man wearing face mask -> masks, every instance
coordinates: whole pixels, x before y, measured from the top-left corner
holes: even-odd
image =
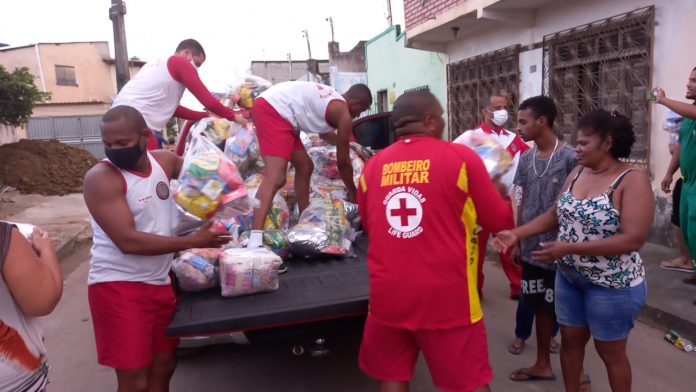
[[[521,154],[530,148],[517,134],[504,128],[508,120],[508,102],[506,97],[494,95],[482,102],[482,115],[484,120],[478,128],[466,132],[475,132],[487,135],[498,141],[513,157],[513,165],[509,172],[500,179],[501,184],[512,184],[519,160]],[[521,274],[520,268],[515,265],[510,254],[499,253],[500,260],[504,271],[510,283],[510,298],[519,299]],[[478,283],[479,293],[482,294],[484,277],[482,264],[485,257],[487,243],[490,233],[484,230],[479,233],[479,256]],[[463,143],[464,133],[454,141],[454,143]]]
[[[207,111],[195,111],[179,105],[185,90],[188,89],[199,101],[204,107],[214,114],[223,118],[245,124],[244,118],[223,105],[216,99],[212,95],[201,81],[197,70],[206,60],[205,52],[200,43],[193,39],[186,39],[177,46],[175,54],[165,59],[161,59],[149,62],[123,87],[114,101],[112,107],[124,105],[137,109],[145,119],[149,129],[154,132],[165,128],[168,121],[172,116],[188,120],[197,121],[210,115]],[[148,142],[147,149],[152,150],[157,149],[157,141],[153,135]]]
[[[175,299],[169,275],[174,252],[191,248],[215,248],[229,242],[228,233],[212,233],[208,223],[190,237],[174,237],[173,198],[169,188],[170,179],[177,177],[182,165],[182,159],[170,151],[160,150],[150,152],[145,149],[152,132],[137,109],[126,106],[118,106],[109,110],[102,118],[101,133],[107,158],[96,165],[85,175],[83,186],[84,199],[92,217],[93,239],[92,256],[88,278],[88,294],[95,335],[99,364],[116,369],[119,391],[166,391],[176,365],[174,351],[178,344],[178,339],[167,337],[164,331],[174,312]]]

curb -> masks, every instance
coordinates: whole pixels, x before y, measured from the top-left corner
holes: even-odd
[[[672,329],[677,331],[684,337],[692,341],[696,340],[696,323],[669,312],[663,310],[656,307],[651,304],[646,302],[643,308],[638,315],[638,320],[655,328],[662,330],[666,332]]]
[[[65,240],[57,246],[56,250],[56,254],[59,260],[64,258],[72,254],[75,249],[77,243],[77,239],[79,235],[76,233]]]

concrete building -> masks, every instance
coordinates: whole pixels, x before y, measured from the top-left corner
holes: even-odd
[[[634,164],[647,170],[651,176],[658,204],[658,210],[652,240],[668,244],[673,243],[668,216],[670,209],[668,199],[658,188],[669,162],[668,135],[660,128],[667,113],[666,108],[647,102],[645,94],[658,84],[673,98],[683,98],[689,73],[696,63],[690,27],[696,17],[696,0],[405,0],[406,46],[440,52],[447,56],[448,101],[451,139],[480,121],[479,101],[491,93],[507,95],[514,106],[529,96],[544,94],[554,97],[559,107],[558,131],[563,133],[569,142],[574,142],[576,122],[581,114],[596,108],[620,111],[630,118],[635,128],[637,139],[631,159]]]
[[[274,84],[287,81],[296,80],[312,81],[327,84],[329,83],[329,60],[299,60],[285,61],[281,60],[275,61],[251,61],[251,74],[266,79]]]
[[[93,42],[43,43],[16,47],[8,47],[0,49],[0,63],[10,71],[18,67],[28,67],[30,72],[36,76],[35,83],[39,89],[52,95],[50,101],[35,107],[32,117],[93,115],[102,114],[109,108],[116,93],[115,65],[110,56],[108,42]],[[145,64],[141,61],[131,61],[130,67],[132,76]]]
[[[365,62],[365,47],[366,41],[360,41],[349,52],[341,52],[339,43],[333,41],[328,43],[329,59],[330,85],[334,87],[338,92],[343,93],[351,86],[358,83],[367,83],[367,76]]]
[[[371,112],[379,113],[391,110],[396,99],[402,94],[407,91],[422,89],[430,91],[439,99],[444,108],[446,104],[446,97],[445,56],[439,53],[404,47],[405,32],[402,32],[399,25],[394,25],[365,43],[366,56],[367,82],[374,96],[374,107]]]

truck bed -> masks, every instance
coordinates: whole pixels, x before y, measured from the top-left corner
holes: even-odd
[[[178,295],[176,311],[173,319],[166,332],[171,336],[199,336],[238,331],[254,330],[352,316],[367,313],[368,301],[368,275],[366,262],[367,246],[367,237],[361,236],[354,242],[353,251],[356,257],[312,259],[293,258],[285,261],[288,266],[288,271],[280,276],[279,287],[277,291],[233,298],[222,298],[218,289],[195,293],[182,292]]]

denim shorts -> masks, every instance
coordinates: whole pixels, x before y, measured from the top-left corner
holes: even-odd
[[[598,341],[615,341],[627,338],[640,309],[644,305],[647,293],[647,286],[645,281],[634,287],[617,289],[600,286],[589,281],[574,268],[559,265],[557,270],[555,287],[556,293],[556,312],[558,323],[565,326],[589,328],[591,335]]]

